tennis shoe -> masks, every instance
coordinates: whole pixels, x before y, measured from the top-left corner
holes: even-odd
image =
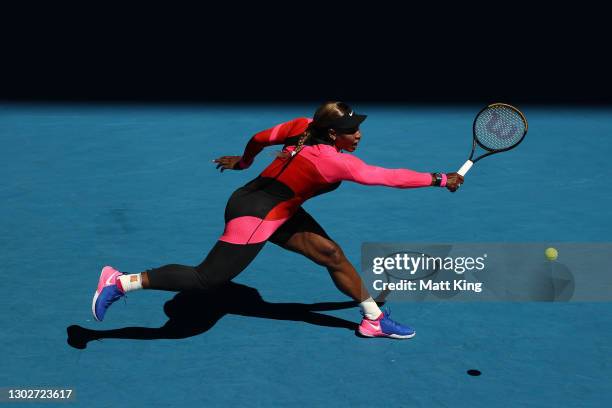
[[[361,323],[358,328],[359,334],[366,337],[384,337],[398,339],[406,339],[414,337],[416,333],[413,329],[409,327],[396,322],[390,318],[390,310],[385,309],[377,319],[373,320],[368,319],[364,316]]]
[[[92,303],[92,312],[94,317],[98,322],[103,320],[107,310],[113,303],[125,295],[124,291],[119,287],[117,278],[123,274],[110,266],[105,266],[101,272],[97,288],[94,295]]]

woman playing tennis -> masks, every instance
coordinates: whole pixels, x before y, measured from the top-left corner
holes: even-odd
[[[225,211],[225,230],[205,259],[196,267],[172,264],[134,274],[123,273],[109,266],[103,267],[92,303],[92,310],[96,320],[101,321],[110,305],[130,291],[141,289],[152,289],[172,291],[212,291],[231,280],[247,267],[268,241],[304,256],[327,269],[336,287],[359,304],[363,318],[358,330],[361,335],[371,337],[409,338],[415,335],[415,330],[390,319],[388,311],[382,312],[369,294],[355,268],[345,256],[340,247],[301,205],[310,198],[334,190],[345,180],[367,185],[381,185],[398,188],[438,186],[454,191],[463,183],[463,177],[456,173],[423,173],[405,169],[390,169],[369,165],[352,155],[343,153],[355,151],[361,138],[359,126],[367,116],[355,113],[346,103],[329,101],[318,108],[313,118],[298,118],[255,134],[249,141],[242,156],[224,156],[214,160],[219,170],[245,170],[252,164],[255,157],[265,146],[284,145],[283,150],[259,176],[234,192],[228,201]]]

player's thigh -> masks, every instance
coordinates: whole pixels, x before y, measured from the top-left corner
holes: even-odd
[[[278,230],[272,236],[269,241],[286,249],[303,255],[320,265],[327,266],[332,266],[342,262],[345,258],[342,250],[338,244],[334,242],[320,225],[313,217],[300,207],[300,210]]]

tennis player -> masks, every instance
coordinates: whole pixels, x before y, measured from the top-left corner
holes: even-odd
[[[219,170],[243,170],[249,168],[257,154],[268,145],[284,145],[283,150],[260,175],[235,191],[229,199],[225,211],[225,230],[205,259],[197,267],[173,264],[133,274],[123,273],[110,266],[105,266],[102,270],[92,304],[92,309],[95,319],[101,321],[112,303],[131,291],[142,289],[152,289],[172,291],[212,291],[231,280],[247,267],[268,241],[304,256],[327,269],[336,287],[359,304],[363,319],[358,329],[361,335],[369,337],[409,338],[415,335],[415,330],[390,319],[388,310],[382,311],[369,294],[355,268],[345,256],[341,248],[301,205],[310,198],[334,190],[345,180],[367,185],[380,185],[398,188],[411,188],[435,186],[454,191],[463,183],[463,177],[455,173],[427,173],[404,169],[388,169],[367,164],[350,153],[355,152],[362,137],[359,127],[367,115],[356,114],[347,104],[340,102],[327,102],[317,109],[313,118],[298,118],[255,134],[249,141],[242,156],[224,156],[214,160]]]

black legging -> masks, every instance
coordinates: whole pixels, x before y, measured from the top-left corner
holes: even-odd
[[[231,280],[246,268],[264,246],[265,242],[254,244],[240,245],[217,241],[205,259],[196,267],[174,264],[167,265],[147,271],[149,282],[149,287],[153,289],[173,291],[200,290],[211,290]]]
[[[167,265],[147,271],[150,289],[174,291],[185,291],[198,290],[209,291],[233,279],[247,267],[265,245],[266,241],[260,243],[241,245],[218,241],[201,264],[196,267],[174,264]],[[282,247],[293,234],[297,232],[307,231],[314,232],[324,237],[329,238],[321,226],[301,206],[297,213],[280,227],[268,240],[269,241]]]

